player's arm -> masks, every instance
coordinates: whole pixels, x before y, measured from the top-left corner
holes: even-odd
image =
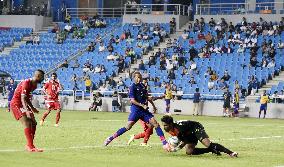
[[[148,102],[150,102],[153,108],[153,113],[156,113],[157,112],[157,108],[154,103],[153,101],[153,97],[151,96],[148,97]]]
[[[23,108],[25,111],[29,111],[30,108],[32,112],[37,113],[38,113],[38,110],[34,108],[29,98],[29,92],[27,92],[27,84],[24,84],[22,89],[21,96],[21,102],[23,106]]]
[[[171,152],[175,152],[180,150],[187,144],[185,142],[181,141],[177,147],[172,148]]]

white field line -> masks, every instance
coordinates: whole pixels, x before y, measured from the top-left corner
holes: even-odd
[[[54,148],[46,148],[43,150],[48,151],[65,150],[71,150],[86,149],[99,148],[116,147],[129,147],[129,145],[125,144],[117,144],[115,145],[111,145],[106,147],[102,145],[95,145],[77,146],[64,147]],[[229,141],[246,140],[252,140],[267,139],[280,138],[284,138],[284,136],[264,136],[260,137],[247,137],[236,139],[220,139],[223,141]],[[9,152],[21,152],[25,150],[23,149],[2,149],[4,150],[0,150],[0,153]],[[161,145],[161,143],[150,143],[151,146],[156,146]],[[214,141],[221,141],[217,139],[218,140],[211,140]]]

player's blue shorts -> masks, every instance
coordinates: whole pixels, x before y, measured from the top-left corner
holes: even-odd
[[[166,105],[169,105],[171,100],[172,99],[165,99]]]
[[[131,106],[131,111],[129,115],[128,120],[129,121],[137,122],[140,119],[147,123],[149,123],[149,120],[154,117],[153,114],[148,111],[149,110],[138,109],[135,107]]]
[[[234,113],[237,114],[239,109],[239,103],[234,103]]]
[[[260,111],[264,110],[265,112],[267,109],[267,104],[261,104],[260,109]]]
[[[8,101],[11,101],[13,97],[13,95],[9,95],[8,97]]]

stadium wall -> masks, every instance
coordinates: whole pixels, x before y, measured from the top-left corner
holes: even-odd
[[[223,116],[223,101],[205,101],[200,103],[200,108],[202,112],[202,115],[211,116]],[[91,100],[87,100],[76,102],[74,102],[74,98],[70,96],[61,96],[61,99],[60,99],[62,107],[66,110],[70,110],[87,111],[91,104]],[[191,100],[173,100],[171,103],[171,107],[170,112],[173,113],[183,115],[193,115],[192,107],[193,109],[193,104]],[[266,117],[269,118],[275,118],[284,119],[284,104],[268,103],[268,109]],[[260,103],[249,102],[245,105],[249,108],[248,117],[257,118],[260,105]],[[112,98],[103,98],[103,104],[100,111],[112,111]],[[43,96],[34,95],[33,105],[37,108],[44,108],[43,100]],[[157,106],[159,114],[165,112],[165,104],[164,100],[155,100],[155,105]],[[130,111],[130,104],[128,99],[123,99],[123,105],[122,109],[125,113]],[[1,107],[7,106],[7,100],[0,100]],[[179,110],[182,112],[174,112],[174,110]],[[150,105],[150,111],[152,108]]]
[[[142,20],[142,22],[149,23],[169,23],[172,18],[175,18],[178,26],[177,28],[179,29],[189,21],[189,17],[188,16],[174,15],[155,14],[154,14],[127,14],[123,15],[123,24],[129,23],[133,23],[136,17],[137,18]]]
[[[246,18],[248,22],[252,22],[259,21],[260,16],[261,17],[266,21],[273,21],[271,22],[280,21],[282,16],[283,18],[284,16],[284,14],[249,14],[245,14],[243,15],[239,14],[237,15],[196,15],[195,14],[194,19],[200,19],[202,17],[204,18],[205,22],[209,22],[211,18],[215,19],[216,22],[220,21],[221,18],[223,18],[228,22],[232,22],[234,24],[239,23],[241,22],[243,17],[245,17]]]
[[[33,15],[0,15],[0,27],[11,27],[28,28],[33,28],[34,31],[37,31],[41,29],[44,25],[48,25],[48,22],[51,20],[46,17]]]

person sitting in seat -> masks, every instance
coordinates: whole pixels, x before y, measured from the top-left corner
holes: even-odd
[[[119,99],[117,91],[114,91],[112,98],[112,110],[113,112],[117,112],[120,111],[120,106],[121,106],[119,102]]]

